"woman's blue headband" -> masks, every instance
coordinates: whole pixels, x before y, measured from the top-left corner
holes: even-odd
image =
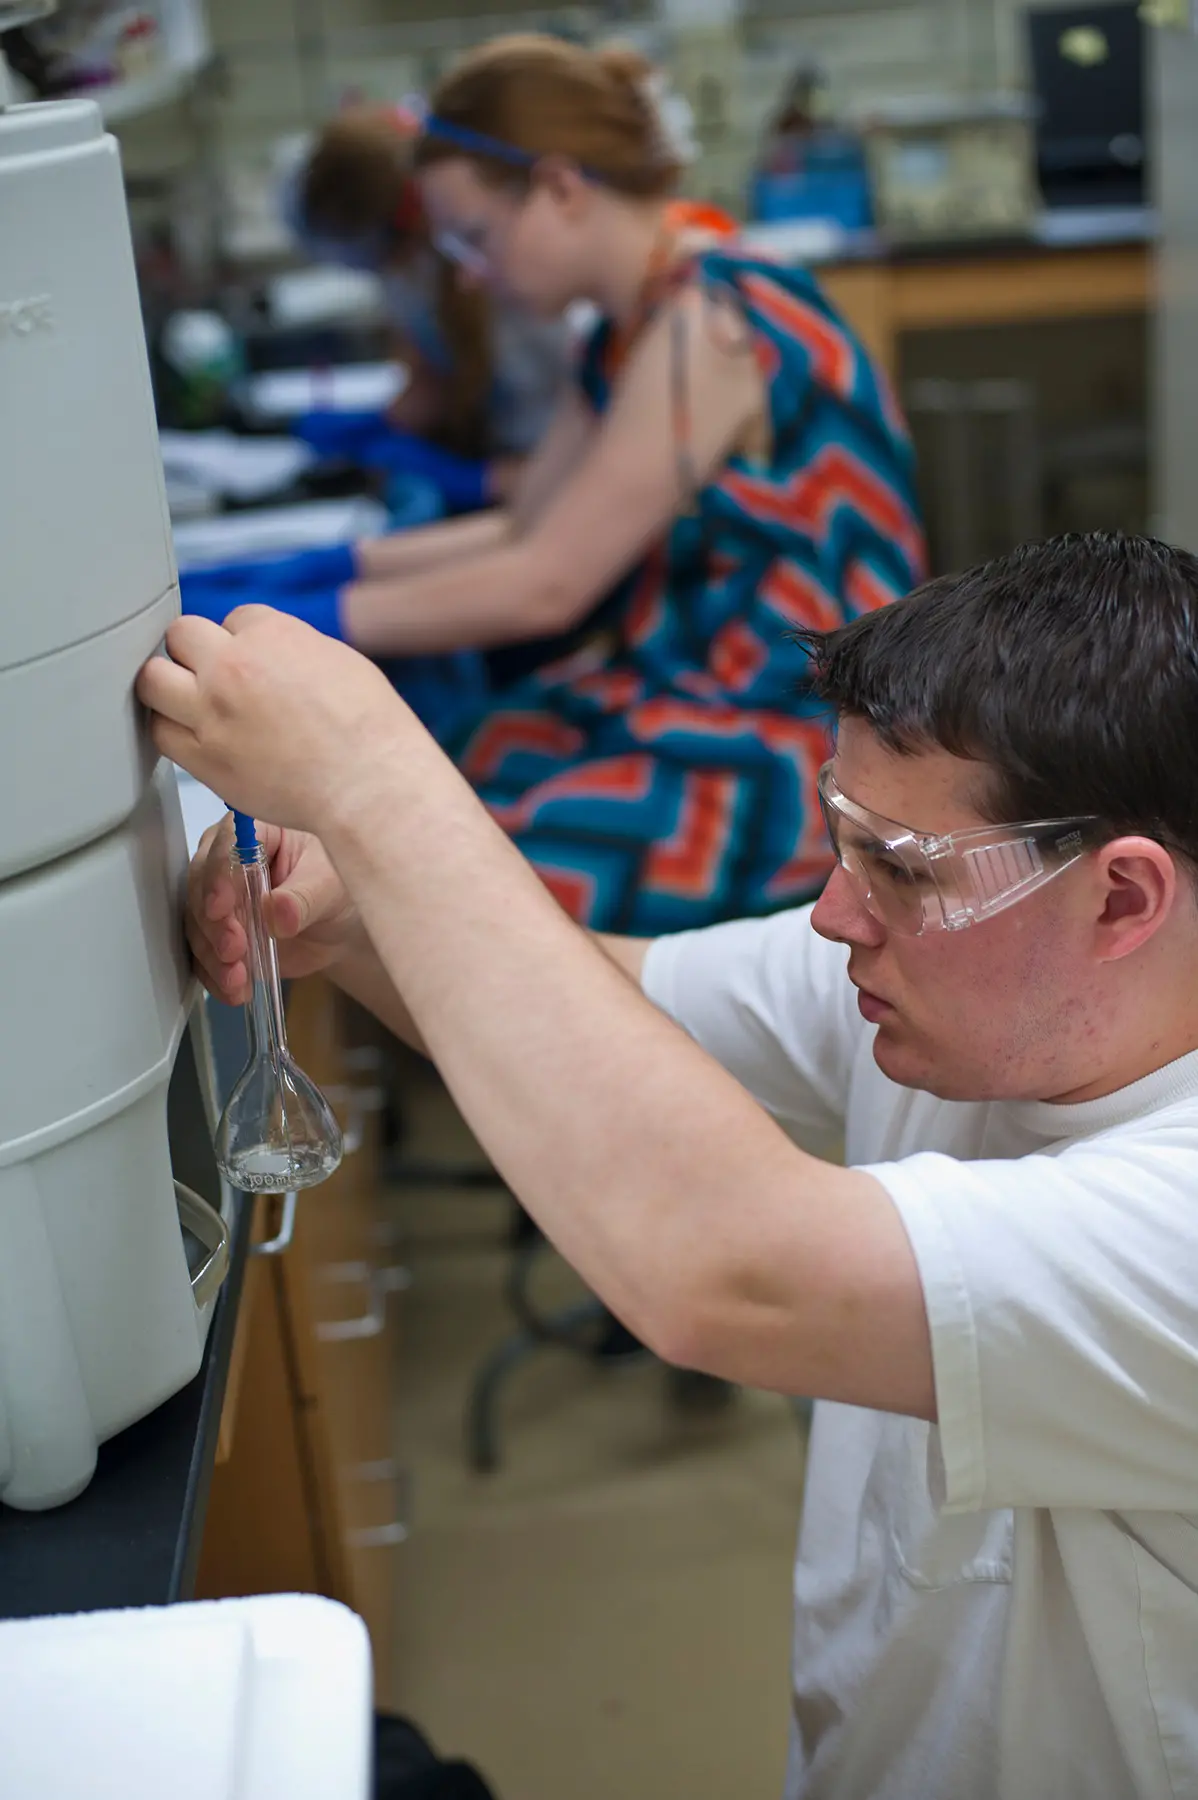
[[[422,120],[422,131],[425,136],[454,145],[466,153],[479,155],[506,162],[515,167],[530,169],[543,159],[545,153],[526,151],[493,136],[457,125],[431,112]],[[604,178],[580,164],[581,172],[588,180],[601,182]]]
[[[456,145],[464,151],[488,156],[525,168],[531,167],[540,157],[486,134],[449,122],[430,112],[422,122],[423,135]]]

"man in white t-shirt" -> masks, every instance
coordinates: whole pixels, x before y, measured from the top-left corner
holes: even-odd
[[[240,805],[299,829],[270,833],[283,964],[296,975],[319,966],[435,1059],[481,1140],[531,1213],[614,1311],[667,1360],[817,1399],[797,1568],[791,1794],[831,1800],[1175,1800],[1198,1791],[1198,559],[1147,541],[1094,536],[1030,548],[868,616],[812,646],[815,691],[838,710],[841,730],[820,794],[840,864],[816,907],[645,944],[588,941],[556,908],[433,746],[352,654],[254,609],[223,630],[187,620],[141,679],[163,748]],[[194,866],[188,931],[206,981],[224,999],[245,997],[244,954],[222,832]],[[844,1125],[847,1167],[808,1154]]]

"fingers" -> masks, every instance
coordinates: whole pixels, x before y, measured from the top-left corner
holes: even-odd
[[[300,890],[289,888],[280,888],[273,891],[269,900],[268,922],[275,937],[281,939],[296,937],[304,930],[311,913],[310,904],[305,894]]]
[[[208,664],[227,644],[227,634],[224,627],[200,616],[187,615],[174,620],[165,634],[166,655],[153,657],[144,665],[137,679],[136,692],[142,703],[162,718],[189,729],[197,723],[199,704],[199,686],[197,678]],[[270,616],[269,608],[252,607],[237,609],[240,614]]]
[[[270,925],[278,938],[294,937],[336,912],[344,903],[344,891],[322,848],[315,840],[301,838],[299,854],[284,873],[281,858],[271,899]]]
[[[248,604],[238,607],[227,615],[223,627],[224,631],[234,636],[259,627],[268,622],[277,621],[283,616],[277,609],[259,604]]]
[[[243,1003],[248,996],[247,945],[244,928],[237,914],[237,895],[229,864],[232,829],[230,819],[206,831],[189,868],[185,932],[195,965],[208,991],[221,1000],[232,1004]]]
[[[196,678],[193,672],[178,665],[167,657],[155,655],[142,667],[134,689],[140,702],[155,714],[184,726],[191,726],[196,716],[198,693]]]
[[[189,726],[177,722],[157,712],[151,723],[151,738],[160,753],[201,780],[211,782],[211,772],[207,767],[197,736]]]
[[[225,961],[215,952],[211,938],[200,929],[193,915],[189,914],[186,921],[185,932],[195,969],[207,991],[215,998],[229,1005],[243,1004],[249,999],[250,987],[247,959],[244,954],[235,961]]]
[[[187,615],[174,620],[166,632],[165,644],[171,662],[185,669],[198,673],[206,662],[220,653],[226,641],[224,627],[200,616]]]

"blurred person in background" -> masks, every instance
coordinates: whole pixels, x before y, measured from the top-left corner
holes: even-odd
[[[884,377],[807,273],[770,262],[676,200],[691,150],[684,117],[646,62],[626,49],[586,49],[531,34],[499,39],[463,57],[438,87],[412,154],[429,241],[493,305],[556,321],[584,301],[600,315],[551,426],[523,474],[510,508],[346,548],[325,586],[291,594],[187,594],[189,609],[220,619],[239,599],[264,598],[377,658],[542,646],[515,681],[429,720],[439,740],[568,912],[587,925],[644,936],[784,908],[817,893],[833,864],[814,785],[830,744],[830,712],[811,690],[799,629],[832,628],[904,594],[923,575],[924,545],[913,492],[910,442]]]
[[[381,277],[397,358],[407,373],[404,389],[388,411],[386,422],[476,466],[451,483],[450,505],[475,506],[507,497],[520,462],[541,441],[568,378],[572,354],[571,335],[565,321],[537,318],[527,307],[493,302],[482,286],[468,282],[430,243],[412,161],[420,124],[418,109],[404,106],[360,105],[346,109],[326,125],[285,190],[285,213],[301,245],[314,260],[367,270]],[[302,431],[319,450],[354,452],[353,421],[319,414]],[[423,461],[413,448],[408,465],[410,472],[444,476],[452,464],[434,455]],[[392,457],[403,455],[393,440]]]

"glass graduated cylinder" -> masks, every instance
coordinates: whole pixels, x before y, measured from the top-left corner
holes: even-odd
[[[252,991],[246,1010],[250,1057],[229,1097],[216,1131],[215,1150],[218,1166],[231,1186],[245,1192],[285,1193],[316,1185],[330,1176],[340,1163],[343,1147],[342,1132],[323,1094],[292,1060],[287,1043],[276,945],[265,922],[264,905],[270,891],[270,875],[263,849],[235,851],[232,877],[242,885],[239,908],[248,939],[247,965]]]

